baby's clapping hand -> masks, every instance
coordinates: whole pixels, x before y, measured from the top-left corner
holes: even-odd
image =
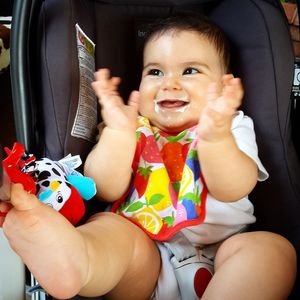
[[[91,84],[99,100],[102,110],[101,109],[103,119],[105,124],[108,128],[119,130],[126,130],[135,131],[136,127],[136,121],[138,113],[139,95],[138,91],[133,91],[131,94],[127,106],[123,101],[118,92],[118,86],[120,82],[120,77],[110,77],[110,71],[107,69],[101,69],[95,73],[95,81]]]
[[[232,74],[223,75],[223,87],[222,91],[218,91],[217,84],[215,83],[211,83],[208,88],[207,99],[207,104],[204,108],[200,117],[198,128],[198,136],[202,141],[213,142],[218,142],[228,137],[231,133],[231,127],[232,119],[241,103],[243,95],[243,90],[240,78],[234,78]]]

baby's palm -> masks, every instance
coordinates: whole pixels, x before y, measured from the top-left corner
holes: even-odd
[[[132,92],[127,105],[124,103],[117,90],[120,80],[118,77],[110,77],[109,70],[105,69],[100,69],[95,75],[95,82],[91,83],[99,100],[99,102],[102,108],[102,116],[106,126],[113,129],[122,130],[135,130],[136,124],[136,119],[138,114],[138,110],[139,94],[137,91]]]
[[[127,105],[124,104],[122,98],[117,95],[108,97],[110,99],[104,99],[105,104],[102,105],[102,117],[107,127],[114,129],[121,130],[127,130],[136,129],[136,122],[138,111],[136,103],[132,104],[132,98],[138,97],[138,92],[133,92]]]
[[[208,103],[204,108],[202,113],[198,127],[198,132],[201,139],[208,141],[219,141],[222,139],[227,137],[230,132],[232,119],[238,107],[240,106],[243,95],[243,91],[240,80],[237,78],[235,78],[231,75],[225,75],[223,79],[224,86],[221,93],[217,92],[217,88],[215,84],[211,84],[209,88],[208,95]]]

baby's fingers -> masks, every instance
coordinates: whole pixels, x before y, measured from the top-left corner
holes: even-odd
[[[244,92],[241,81],[239,78],[230,78],[224,85],[223,92],[223,96],[228,103],[228,104],[234,108],[236,108],[240,106],[244,93]]]
[[[99,69],[99,70],[95,72],[94,76],[96,81],[108,80],[110,76],[110,72],[109,69],[103,68],[104,69]]]
[[[100,104],[103,106],[110,105],[108,106],[115,105],[119,105],[123,103],[118,93],[118,86],[121,80],[119,77],[110,77],[110,71],[107,69],[101,69],[95,73],[95,80],[96,81],[92,82],[92,86],[98,98]]]
[[[240,100],[236,100],[238,96],[234,95],[235,91],[232,85],[239,84],[238,81],[232,83],[232,80],[236,80],[232,77],[228,76],[226,80],[228,80],[227,85],[223,86],[223,90],[221,91],[219,90],[219,86],[213,82],[209,84],[207,92],[207,105],[203,111],[203,115],[205,115],[207,119],[211,120],[216,126],[221,126],[220,124],[228,123],[230,119],[234,114],[237,108],[240,104]]]
[[[227,85],[231,83],[230,82],[233,78],[234,80],[234,78],[233,74],[225,74],[224,76],[223,74],[222,81],[223,85]]]
[[[217,84],[215,82],[211,82],[208,86],[207,93],[207,101],[210,102],[214,101],[219,97],[218,88]]]
[[[95,81],[100,89],[108,91],[117,91],[119,85],[121,80],[119,77],[111,77],[109,69],[100,69],[96,72],[95,73]]]
[[[133,91],[130,95],[128,102],[128,105],[132,107],[136,108],[137,112],[138,111],[139,105],[139,98],[140,100],[139,92],[137,91]]]
[[[218,86],[215,82],[211,82],[208,87],[207,94],[207,106],[206,106],[208,110],[206,112],[210,111],[214,111],[216,113],[224,113],[227,109],[227,104],[222,95],[223,94],[219,92]]]
[[[102,68],[95,72],[94,76],[95,80],[95,81],[99,81],[105,83],[109,83],[112,78],[118,78],[119,80],[119,77],[111,77],[111,75],[110,70],[106,68]]]

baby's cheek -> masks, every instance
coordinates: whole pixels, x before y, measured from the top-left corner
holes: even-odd
[[[154,102],[146,101],[141,100],[140,102],[139,109],[139,113],[143,116],[150,118],[152,115],[154,111]]]
[[[188,111],[189,114],[192,119],[199,120],[200,117],[202,113],[204,108],[207,104],[206,100],[205,102],[192,102],[190,107]]]

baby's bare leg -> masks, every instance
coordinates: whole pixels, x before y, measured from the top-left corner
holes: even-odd
[[[129,299],[138,300],[150,299],[151,294],[155,288],[160,270],[160,257],[159,252],[154,242],[139,228],[124,218],[112,213],[101,213],[94,216],[88,224],[78,228],[82,235],[86,237],[91,264],[90,265],[88,284],[83,288],[80,294],[90,296],[108,293],[107,299],[120,299],[125,300]]]
[[[237,299],[250,300],[262,299],[267,300],[282,300],[287,299],[295,281],[296,271],[296,256],[294,248],[287,240],[280,236],[269,232],[250,232],[233,236],[224,242],[219,249],[216,256],[215,265],[215,273],[202,298],[212,300],[216,299],[231,300]]]
[[[51,208],[39,202],[36,197],[25,192],[20,185],[15,185],[12,189],[12,202],[14,206],[8,213],[3,224],[3,229],[12,247],[20,256],[42,286],[54,297],[62,299],[70,298],[78,293],[87,296],[95,296],[109,293],[111,299],[148,299],[155,287],[160,267],[160,257],[155,245],[139,228],[120,216],[109,213],[98,214],[85,225],[75,228],[62,216]]]

